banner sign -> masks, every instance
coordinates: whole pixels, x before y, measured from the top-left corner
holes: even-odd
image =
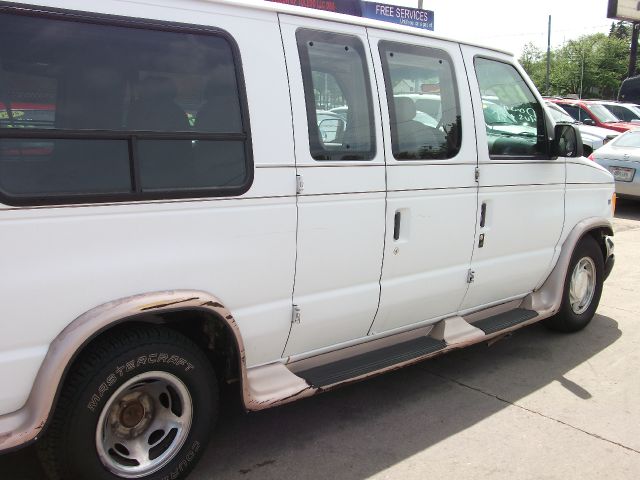
[[[419,28],[434,31],[434,12],[430,10],[425,10],[419,9],[358,0],[266,0],[272,2],[309,8],[385,21],[407,26]]]
[[[272,2],[309,8],[332,12],[352,15],[357,16],[362,16],[361,2],[358,0],[267,0]]]
[[[362,16],[368,18],[375,19],[407,26],[419,28],[434,31],[434,12],[430,10],[425,10],[384,4],[371,2],[362,2]]]
[[[640,2],[637,0],[609,0],[607,16],[614,19],[632,21],[640,21]]]

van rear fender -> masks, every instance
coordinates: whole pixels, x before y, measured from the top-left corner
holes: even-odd
[[[68,324],[51,343],[44,360],[39,370],[28,398],[24,406],[15,412],[0,416],[0,452],[14,449],[34,441],[42,433],[51,414],[67,373],[80,354],[100,335],[115,328],[124,328],[126,323],[163,323],[181,330],[192,322],[204,322],[202,337],[199,342],[205,349],[232,348],[237,369],[243,386],[243,402],[248,403],[247,375],[244,344],[237,324],[232,314],[219,299],[204,291],[177,290],[141,294],[105,303],[86,312]],[[227,339],[233,340],[233,345],[218,346],[214,342],[216,326],[222,325]]]

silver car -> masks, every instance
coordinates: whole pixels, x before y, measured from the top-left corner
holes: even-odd
[[[589,158],[606,168],[613,174],[616,182],[616,194],[621,197],[628,197],[636,199],[640,199],[640,174],[637,173],[640,169],[640,129],[633,129],[622,134],[604,146],[592,153]]]

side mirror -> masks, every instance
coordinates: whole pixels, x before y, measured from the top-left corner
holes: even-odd
[[[552,158],[564,157],[573,158],[582,157],[584,152],[582,140],[579,129],[574,124],[566,124],[558,123],[554,129],[554,139],[552,143]]]
[[[582,120],[582,122],[584,125],[593,126],[595,125],[595,123],[593,119],[589,118],[586,118]]]

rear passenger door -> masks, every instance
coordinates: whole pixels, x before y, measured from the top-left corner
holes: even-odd
[[[467,290],[467,277],[473,245],[477,204],[477,185],[475,180],[476,154],[473,115],[462,57],[458,44],[423,37],[370,29],[369,33],[382,105],[381,109],[385,133],[388,190],[384,263],[381,286],[381,302],[371,334],[389,331],[424,322],[430,322],[456,312]]]
[[[360,27],[286,15],[281,15],[280,20],[289,77],[293,119],[293,125],[282,125],[277,128],[293,128],[298,182],[298,224],[296,274],[293,298],[295,318],[284,354],[295,355],[366,336],[378,306],[385,223],[385,173],[384,156],[380,142],[379,104],[375,92],[370,54],[366,44],[366,30]]]
[[[549,129],[540,97],[535,94],[535,89],[520,68],[515,65],[512,56],[466,46],[462,47],[470,84],[477,128],[479,167],[479,218],[472,265],[474,279],[462,306],[463,311],[519,298],[533,291],[549,274],[554,257],[559,253],[558,243],[564,222],[565,166],[563,159],[551,159],[549,155]]]

